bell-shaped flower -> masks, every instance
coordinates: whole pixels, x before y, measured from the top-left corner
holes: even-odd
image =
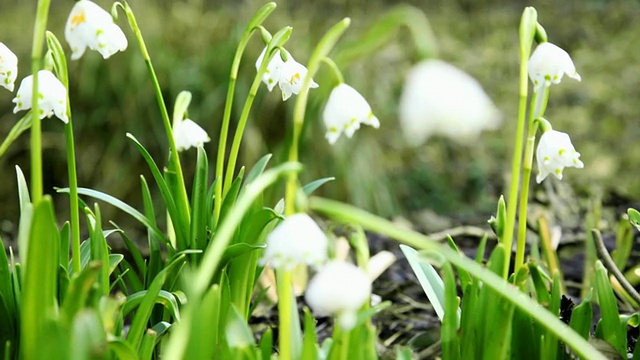
[[[321,268],[308,285],[305,295],[305,300],[314,313],[320,316],[333,316],[337,317],[339,324],[346,330],[352,329],[356,323],[358,310],[370,299],[372,286],[370,278],[364,270],[350,263],[342,261],[331,261]]]
[[[4,87],[12,92],[14,88],[14,84],[17,77],[18,69],[17,67],[18,63],[18,58],[7,46],[0,42],[0,86]]]
[[[65,28],[65,37],[72,50],[71,59],[76,60],[80,58],[84,53],[87,47],[98,52],[106,59],[112,55],[119,51],[123,51],[127,48],[128,42],[123,32],[120,28],[114,21],[110,13],[109,13],[91,1],[87,0],[80,0],[75,3],[68,18]]]
[[[350,139],[361,124],[369,125],[375,128],[379,128],[380,124],[378,119],[374,115],[370,106],[364,97],[357,91],[347,84],[341,83],[332,90],[323,112],[323,120],[327,131],[325,136],[330,144],[334,144],[343,132]]]
[[[272,91],[276,84],[278,84],[279,80],[278,76],[280,67],[284,62],[280,56],[280,52],[278,49],[271,60],[267,66],[266,70],[262,77],[262,81],[267,85],[269,91]],[[261,64],[264,58],[267,48],[265,47],[256,62],[256,70],[259,70]]]
[[[68,123],[67,110],[67,90],[60,81],[51,71],[41,69],[38,73],[38,94],[39,118],[42,119],[46,117],[50,117],[54,114],[65,123]],[[12,100],[16,105],[14,109],[14,113],[23,110],[27,110],[32,108],[33,83],[33,75],[30,75],[23,79],[19,87],[16,97]]]
[[[539,173],[536,178],[537,183],[541,183],[549,174],[552,174],[561,180],[563,176],[562,172],[565,167],[583,168],[584,164],[579,160],[580,154],[575,149],[571,142],[569,135],[565,133],[553,130],[548,130],[541,135],[536,152],[536,155]]]
[[[275,53],[261,79],[267,86],[270,92],[277,83],[281,89],[283,100],[285,101],[290,98],[292,94],[298,94],[302,87],[303,81],[308,71],[306,67],[299,63],[289,54],[287,61],[283,61],[278,50]],[[266,46],[256,62],[256,69],[258,69],[262,63],[266,52]],[[311,88],[317,88],[318,84],[311,80],[309,86]]]
[[[178,151],[183,151],[193,147],[201,146],[205,143],[210,141],[210,138],[204,129],[190,119],[185,119],[176,123],[173,128],[173,134],[176,147]]]
[[[260,265],[264,266],[268,261],[274,269],[280,269],[291,270],[300,264],[304,264],[318,266],[325,262],[327,258],[328,241],[326,236],[316,223],[306,214],[299,213],[289,216],[284,220],[267,236],[266,243],[267,246],[263,256],[259,261]]]
[[[528,69],[530,78],[534,85],[535,92],[543,87],[560,83],[564,74],[576,80],[580,81],[581,77],[576,71],[575,65],[567,52],[556,45],[548,42],[546,42],[537,46],[529,60]]]
[[[443,135],[460,143],[464,143],[476,139],[483,130],[495,129],[501,123],[501,117],[500,113],[482,87],[473,77],[451,65],[439,60],[426,60],[414,66],[408,73],[400,100],[399,109],[400,124],[404,135],[408,142],[413,145],[419,145],[425,142],[431,135]]]

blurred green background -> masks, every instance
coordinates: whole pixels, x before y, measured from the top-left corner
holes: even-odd
[[[408,147],[402,139],[397,118],[397,105],[406,72],[418,59],[409,31],[400,27],[381,48],[340,64],[346,80],[368,99],[382,124],[378,131],[364,126],[350,142],[343,138],[333,147],[326,143],[319,113],[335,80],[323,68],[315,79],[321,87],[311,92],[300,158],[307,166],[301,177],[304,182],[331,175],[338,179],[319,190],[322,195],[347,201],[385,216],[407,215],[426,209],[464,222],[484,221],[492,211],[509,175],[517,102],[518,22],[525,3],[505,0],[404,1],[427,15],[439,49],[439,57],[475,76],[503,113],[504,126],[498,131],[484,133],[477,143],[464,146],[435,137],[419,148]],[[640,85],[640,5],[635,1],[548,1],[533,2],[551,41],[569,51],[583,80],[579,83],[569,79],[552,89],[547,115],[555,129],[569,133],[586,166],[583,170],[567,169],[565,179],[583,196],[602,192],[606,198],[640,200],[640,181],[633,170],[640,164],[637,120]],[[147,147],[160,165],[165,164],[167,144],[146,68],[124,18],[119,21],[129,40],[129,49],[105,61],[95,51],[87,52],[81,60],[69,63],[71,104],[75,127],[79,186],[97,189],[141,208],[139,174],[152,179],[146,165],[124,133],[131,132]],[[130,3],[138,19],[170,110],[177,93],[186,89],[194,95],[188,114],[208,131],[213,141],[205,146],[213,165],[230,64],[243,27],[264,1],[134,1]],[[334,53],[337,59],[400,1],[359,0],[301,1],[281,1],[265,25],[272,33],[289,24],[295,29],[286,48],[303,64],[325,30],[345,16],[352,17],[352,25]],[[274,153],[274,162],[282,162],[295,99],[282,103],[278,89],[269,94],[263,86],[253,108],[239,163],[250,166],[265,153]],[[21,59],[18,83],[28,71],[35,1],[0,0],[0,39]],[[0,160],[0,230],[13,235],[19,214],[14,165],[18,164],[29,175],[28,133],[24,134]],[[53,186],[67,187],[64,130],[59,120],[49,119],[43,122],[45,191],[54,195],[60,219],[67,219],[67,196],[54,194]],[[258,35],[250,43],[242,63],[232,119],[236,121],[255,72],[254,63],[263,47]],[[64,44],[64,24],[74,1],[53,0],[48,27]],[[11,92],[0,91],[0,137],[5,137],[21,114],[12,114]],[[126,215],[103,205],[103,218],[137,229]],[[195,160],[195,150],[182,154],[189,179]],[[273,200],[281,197],[283,186],[278,187],[269,195]],[[98,4],[108,9],[112,2],[99,0]]]

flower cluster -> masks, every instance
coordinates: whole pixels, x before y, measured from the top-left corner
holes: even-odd
[[[375,128],[379,128],[380,124],[379,120],[375,117],[370,106],[364,97],[353,88],[347,84],[341,83],[332,90],[323,112],[323,119],[326,129],[325,137],[330,144],[334,144],[343,132],[350,139],[361,124],[369,125]]]
[[[96,4],[88,0],[80,0],[75,3],[66,23],[65,30],[65,36],[72,50],[71,59],[76,60],[82,57],[87,47],[98,52],[106,59],[119,51],[123,51],[127,48],[128,42],[122,30],[115,24],[111,15]]]
[[[269,63],[265,72],[262,77],[262,81],[267,85],[269,91],[272,91],[277,83],[281,89],[283,101],[287,100],[294,94],[298,94],[301,90],[303,81],[306,76],[308,71],[306,67],[299,63],[289,54],[287,60],[283,61],[279,50],[277,50]],[[265,47],[256,62],[256,69],[259,69],[265,57],[267,48]],[[311,80],[309,88],[317,88],[318,84]]]
[[[414,145],[420,145],[433,135],[443,135],[461,143],[465,143],[476,138],[483,130],[494,129],[500,124],[501,117],[499,112],[481,86],[473,77],[451,65],[439,60],[426,60],[414,66],[408,73],[400,101],[399,114],[401,128],[407,141]]]

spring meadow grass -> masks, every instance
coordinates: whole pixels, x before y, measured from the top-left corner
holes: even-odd
[[[571,54],[552,42],[542,14],[532,7],[523,8],[517,26],[518,60],[511,71],[518,74],[512,114],[502,113],[473,76],[441,59],[427,16],[411,6],[396,6],[340,48],[356,17],[337,19],[308,47],[296,47],[295,21],[274,24],[270,19],[278,12],[277,3],[266,3],[249,16],[231,51],[211,55],[227,79],[225,90],[212,92],[207,100],[221,109],[215,131],[188,110],[199,98],[185,88],[170,98],[163,90],[162,79],[199,74],[161,74],[154,66],[154,44],[147,42],[136,3],[116,2],[106,9],[88,0],[81,0],[69,7],[63,32],[48,31],[49,13],[62,7],[38,0],[29,57],[17,58],[6,39],[0,39],[0,90],[12,93],[14,126],[2,138],[0,157],[21,138],[28,138],[29,168],[14,167],[17,187],[13,201],[20,205],[16,247],[0,254],[0,355],[5,359],[271,359],[376,359],[381,353],[376,315],[393,304],[372,301],[373,263],[366,234],[380,234],[397,243],[424,290],[441,323],[440,359],[582,359],[640,358],[640,351],[627,329],[639,325],[640,296],[633,287],[635,267],[626,272],[633,246],[633,227],[640,227],[640,212],[630,208],[615,229],[615,252],[607,252],[593,212],[584,219],[587,232],[585,269],[580,302],[567,310],[561,303],[567,287],[551,232],[543,219],[530,216],[531,186],[574,176],[590,166],[572,142],[572,128],[559,121],[548,101],[568,83],[581,84],[582,75]],[[408,34],[406,42],[416,56],[399,93],[398,126],[407,145],[417,147],[434,137],[456,144],[469,144],[502,127],[513,127],[513,153],[504,153],[503,170],[510,174],[502,196],[492,199],[493,213],[474,259],[464,256],[451,236],[443,244],[353,204],[315,195],[317,190],[345,180],[326,174],[305,182],[305,173],[316,173],[301,158],[301,149],[318,142],[347,149],[355,160],[361,148],[344,146],[366,132],[386,131],[377,109],[352,82],[343,65],[377,50],[400,28]],[[92,72],[74,73],[73,61],[104,61],[104,72],[125,53],[134,53],[147,85],[136,90],[133,103],[104,81],[101,94],[113,94],[113,109],[153,105],[158,111],[148,124],[121,131],[131,152],[146,168],[126,166],[127,158],[118,159],[123,169],[139,175],[134,185],[140,202],[130,204],[98,187],[88,188],[78,183],[78,167],[100,167],[99,161],[87,159],[78,139],[77,120],[88,116],[75,108],[69,89],[91,83]],[[249,164],[240,153],[243,142],[251,142],[263,113],[254,110],[259,94],[285,103],[287,136],[280,155],[262,154]],[[59,156],[66,169],[66,185],[51,191],[44,181],[48,164],[44,126],[63,135],[65,152]],[[278,324],[256,334],[250,324],[255,310],[274,305]],[[130,232],[103,215],[107,206],[129,217],[144,233]],[[413,359],[421,349],[400,346],[392,350],[398,359]],[[331,336],[320,339],[317,318],[331,318]],[[528,241],[527,221],[536,221],[539,241]],[[487,260],[484,256],[489,232],[498,239]],[[141,141],[137,132],[153,132],[159,144]],[[123,251],[112,249],[113,238],[125,245]],[[29,63],[29,71],[18,73],[18,63]],[[245,51],[258,43],[259,53]],[[347,240],[331,231],[339,227]],[[160,155],[147,149],[162,147]],[[354,168],[351,180],[361,172]]]

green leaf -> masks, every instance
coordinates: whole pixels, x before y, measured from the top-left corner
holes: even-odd
[[[261,359],[271,359],[273,344],[273,332],[271,326],[264,331],[260,340],[259,346],[261,353]],[[308,359],[303,356],[302,360],[303,359]],[[315,360],[318,358],[313,358]]]
[[[612,257],[618,269],[622,271],[626,268],[627,262],[630,256],[634,241],[634,234],[631,227],[630,222],[623,219],[619,219],[616,230],[616,249],[611,253],[611,257]]]
[[[447,263],[443,268],[445,298],[444,309],[444,316],[441,320],[442,324],[441,334],[442,352],[443,359],[448,359],[455,360],[460,359],[460,344],[458,336],[459,322],[459,312],[456,281],[451,264]]]
[[[20,208],[21,213],[24,211],[26,206],[31,203],[27,182],[21,169],[18,165],[15,166],[17,179]]]
[[[147,269],[142,278],[146,286],[149,286],[157,274],[162,269],[164,262],[162,258],[162,251],[160,245],[160,241],[165,241],[164,233],[159,236],[153,231],[148,231],[149,256]],[[145,178],[141,175],[141,188],[145,214],[146,218],[150,220],[155,228],[157,226],[153,202],[149,188]],[[167,246],[167,251],[168,255],[173,256],[174,254],[175,244],[171,244],[171,246]]]
[[[137,360],[139,359],[135,351],[125,342],[121,340],[118,339],[114,340],[110,340],[108,343],[108,348],[116,355],[117,359],[124,360]]]
[[[56,318],[57,310],[57,277],[59,242],[59,235],[52,203],[50,196],[44,196],[40,202],[35,205],[29,238],[28,257],[31,261],[25,266],[22,292],[21,315],[20,327],[21,331],[20,345],[21,351],[21,358],[28,360],[42,358],[39,351],[46,340],[50,324]]]
[[[95,311],[87,309],[81,311],[74,317],[73,321],[72,330],[71,359],[75,360],[92,359],[108,359],[109,354],[108,349],[106,336],[99,317]]]
[[[160,290],[155,300],[155,303],[163,305],[166,308],[176,321],[180,321],[181,317],[180,316],[179,307],[176,299],[174,295],[169,292],[164,290]],[[125,317],[134,309],[141,304],[148,292],[147,290],[143,290],[135,293],[128,296],[126,301],[123,306],[122,311],[122,316]]]
[[[461,286],[464,290],[467,284],[471,284],[473,280],[469,273],[464,270],[465,269],[459,268],[455,270],[457,270],[460,281]],[[462,254],[455,243],[452,237],[448,235],[447,234],[447,238],[450,248],[459,254]]]
[[[442,321],[444,316],[445,293],[444,284],[434,267],[427,263],[420,261],[416,250],[406,245],[401,244],[400,248],[405,256],[418,280],[434,309],[439,319]]]
[[[243,349],[248,349],[255,346],[254,336],[244,318],[236,308],[232,304],[229,310],[229,317],[225,329],[226,340],[230,348]]]
[[[588,340],[589,339],[590,331],[592,325],[593,311],[593,307],[591,301],[593,295],[593,291],[589,291],[588,295],[584,298],[580,304],[574,307],[571,317],[570,322],[570,327],[579,334],[585,339]]]
[[[192,211],[191,216],[190,248],[205,250],[208,242],[207,229],[208,220],[206,216],[211,214],[207,212],[207,192],[208,170],[208,162],[206,153],[203,147],[199,146],[197,149],[197,160],[193,186],[191,197],[191,207]]]
[[[108,295],[110,288],[109,276],[110,272],[110,265],[109,252],[104,233],[103,234],[101,223],[101,215],[99,209],[96,203],[95,208],[95,214],[91,212],[89,208],[85,208],[85,212],[87,217],[87,223],[89,228],[90,238],[90,258],[94,261],[99,261],[106,266],[100,267],[100,274],[98,278],[98,285],[101,290],[101,295]]]
[[[304,325],[303,340],[302,355],[301,359],[310,360],[314,360],[318,359],[317,339],[316,330],[316,321],[309,309],[305,307],[304,310]],[[263,354],[264,357],[264,351]]]
[[[613,346],[621,356],[626,357],[626,323],[624,326],[620,323],[617,302],[610,283],[607,271],[599,260],[595,264],[596,270],[596,290],[602,316],[601,320],[598,326],[603,339]]]
[[[27,130],[31,127],[32,119],[32,112],[30,109],[11,129],[4,140],[0,145],[0,159],[4,155],[10,146],[23,132]]]
[[[231,210],[235,203],[241,188],[242,180],[244,175],[245,169],[243,166],[238,173],[237,177],[235,179],[232,183],[228,191],[224,197],[223,203],[221,208],[220,217],[220,222],[222,222],[227,214]]]
[[[546,307],[551,303],[551,296],[544,278],[548,279],[547,274],[543,275],[543,273],[539,266],[533,262],[529,262],[529,270],[532,281],[535,288],[538,303]]]
[[[15,301],[10,268],[8,259],[5,250],[4,252],[5,247],[4,242],[0,236],[0,244],[3,250],[0,253],[0,297],[3,303],[5,320],[0,323],[5,324],[5,326],[0,326],[0,334],[2,334],[4,330],[15,334],[16,326],[16,321],[19,317],[18,310]],[[0,341],[2,341],[2,347],[4,345],[6,338],[0,336]]]
[[[56,73],[57,77],[68,90],[68,73],[65,53],[60,43],[54,34],[49,31],[45,31],[46,37],[47,45],[53,56],[54,64],[54,69]]]
[[[243,187],[244,187],[252,182],[260,175],[264,172],[268,163],[272,156],[271,154],[266,154],[256,162],[256,163],[248,173],[244,181]]]
[[[83,268],[79,275],[73,277],[68,288],[65,296],[65,300],[62,305],[62,319],[70,326],[75,315],[85,306],[91,288],[96,282],[100,273],[103,264],[99,261],[93,261],[87,266]]]
[[[60,230],[60,238],[59,265],[63,267],[64,269],[68,269],[68,265],[70,261],[69,255],[70,243],[70,225],[69,221],[66,221]]]

